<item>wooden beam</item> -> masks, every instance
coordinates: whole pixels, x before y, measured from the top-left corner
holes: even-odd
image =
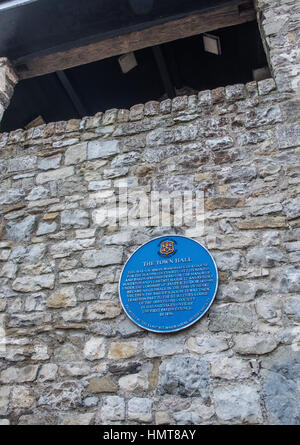
[[[70,100],[71,101],[79,116],[81,118],[87,115],[87,112],[84,107],[79,97],[74,89],[65,72],[63,71],[57,71],[56,74],[58,77]]]
[[[64,51],[60,51],[50,54],[38,57],[23,59],[21,64],[14,64],[20,79],[30,78],[66,69],[130,52],[180,39],[226,27],[242,24],[256,19],[256,15],[251,2],[248,2],[249,6],[245,8],[245,0],[241,0],[239,6],[237,3],[224,7],[195,14],[179,19],[168,22],[125,35],[121,35],[116,37],[77,47]]]
[[[0,7],[0,11],[4,11],[9,9],[25,5],[29,3],[32,3],[38,0],[8,0],[6,1],[1,1]]]
[[[172,99],[176,96],[174,86],[173,86],[169,71],[167,65],[164,55],[160,46],[154,46],[156,47],[152,47],[153,54],[156,61],[157,65],[163,84],[168,97]]]

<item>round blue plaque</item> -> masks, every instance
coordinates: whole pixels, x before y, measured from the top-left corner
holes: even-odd
[[[175,235],[156,238],[146,243],[136,250],[127,261],[122,271],[119,283],[120,300],[125,312],[132,321],[141,327],[152,332],[165,333],[181,330],[193,324],[205,314],[213,302],[218,286],[218,274],[216,264],[210,253],[200,243],[187,237]]]

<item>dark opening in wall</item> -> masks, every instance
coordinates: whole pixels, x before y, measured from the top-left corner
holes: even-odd
[[[247,23],[214,31],[210,34],[219,38],[221,54],[218,55],[205,51],[202,35],[181,39],[152,48],[142,49],[134,53],[137,65],[128,72],[123,74],[117,56],[59,72],[20,81],[16,88],[9,107],[5,113],[0,127],[0,131],[10,131],[25,127],[39,116],[47,123],[90,115],[113,108],[129,108],[136,103],[144,103],[150,100],[162,100],[173,95],[191,94],[203,90],[239,83],[245,83],[253,80],[253,71],[268,65],[262,44],[257,21]]]

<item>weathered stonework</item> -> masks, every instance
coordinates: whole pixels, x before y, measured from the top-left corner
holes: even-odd
[[[9,62],[7,58],[3,57],[0,57],[0,123],[1,121],[5,110],[8,106],[11,98],[13,94],[14,88],[18,81],[18,78]]]
[[[0,135],[0,210],[0,424],[187,424],[300,424],[299,397],[300,300],[299,239],[300,234],[299,159],[300,149],[299,58],[300,6],[296,0],[258,0],[259,19],[274,79],[235,85],[164,101],[137,105],[128,110],[112,110],[79,120],[52,123],[25,131],[20,130]],[[150,333],[133,324],[125,315],[118,300],[118,282],[123,263],[138,246],[154,237],[171,232],[188,235],[191,226],[171,227],[120,226],[111,223],[117,189],[126,183],[132,193],[156,190],[204,190],[205,218],[204,233],[196,239],[209,249],[216,260],[220,274],[220,284],[214,305],[201,320],[186,330],[168,335]],[[5,60],[0,59],[0,107],[7,103],[14,82]],[[8,92],[3,92],[3,76],[4,71],[10,80]]]

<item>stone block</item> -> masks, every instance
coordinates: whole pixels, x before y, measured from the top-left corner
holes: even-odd
[[[102,123],[103,126],[108,126],[114,124],[116,120],[117,116],[117,109],[108,109],[110,110],[106,110],[103,116]]]
[[[105,376],[103,377],[94,377],[90,379],[89,384],[86,391],[92,394],[105,393],[113,393],[117,392],[119,386],[115,384],[110,376]]]
[[[228,284],[220,284],[218,288],[217,299],[225,303],[234,302],[241,303],[250,301],[254,300],[257,293],[265,287],[255,282],[251,282],[250,280],[241,281],[231,282]]]
[[[208,402],[210,397],[209,392],[210,383],[207,363],[205,361],[195,357],[186,355],[187,356],[179,356],[164,360],[160,366],[159,371],[159,387],[161,394],[170,394],[185,397],[199,397],[203,399],[203,401]]]
[[[48,182],[53,181],[63,180],[69,177],[74,176],[74,167],[62,167],[55,170],[52,170],[40,173],[36,176],[36,181],[37,185],[40,185]]]
[[[61,288],[60,288],[50,295],[47,301],[47,306],[50,308],[56,308],[54,309],[61,308],[72,307],[76,305],[76,299],[75,295],[74,288],[73,286],[66,286]]]
[[[149,336],[144,340],[144,349],[146,357],[150,358],[176,354],[184,352],[184,339],[182,336],[178,336],[171,338],[166,339],[164,338],[157,338]]]
[[[242,261],[241,255],[237,252],[226,252],[222,253],[218,253],[214,254],[214,256],[218,269],[222,271],[231,270],[238,270],[241,265]]]
[[[65,344],[55,350],[54,357],[55,361],[58,362],[65,363],[63,364],[70,362],[77,362],[78,364],[78,361],[82,360],[82,356],[81,351],[78,350],[74,345],[67,343],[65,343]]]
[[[76,165],[86,160],[87,158],[87,142],[79,144],[70,147],[66,150],[65,155],[65,165]]]
[[[42,274],[44,275],[25,276],[17,278],[13,281],[12,288],[19,292],[34,292],[38,291],[42,289],[53,289],[54,287],[55,278],[54,274]]]
[[[66,271],[59,273],[59,281],[61,284],[66,283],[75,283],[85,281],[95,280],[97,275],[97,271],[90,269],[86,269],[82,268],[80,269],[75,269],[68,271]]]
[[[266,95],[268,94],[276,89],[276,85],[274,79],[270,78],[269,79],[265,79],[258,82],[258,91],[259,95]]]
[[[42,170],[50,170],[58,168],[60,166],[61,158],[62,157],[61,154],[55,156],[42,158],[42,159],[38,161],[38,168]]]
[[[103,397],[102,402],[101,413],[101,417],[103,424],[104,424],[115,421],[115,422],[119,422],[120,421],[125,420],[125,402],[124,398],[117,396],[105,396],[107,397]]]
[[[54,410],[66,411],[67,410],[73,410],[77,409],[81,405],[82,395],[82,388],[78,382],[73,380],[74,381],[66,381],[54,384],[48,384],[41,393],[40,397],[37,401],[37,407],[50,407]]]
[[[0,387],[0,415],[3,416],[7,414],[9,404],[11,388],[12,387],[4,385]]]
[[[172,101],[172,112],[176,112],[184,110],[186,108],[187,108],[188,101],[188,97],[186,96],[177,96],[179,97],[175,97]]]
[[[87,312],[86,316],[88,320],[95,320],[112,319],[117,317],[121,312],[121,308],[119,302],[111,301],[107,300],[109,301],[103,301],[91,304],[89,304],[87,308]]]
[[[214,360],[211,364],[211,373],[212,377],[224,379],[228,380],[233,381],[237,379],[250,378],[252,373],[250,365],[248,361],[233,357],[221,357]]]
[[[300,321],[300,301],[299,297],[290,297],[285,300],[283,304],[283,312],[292,318],[296,321]]]
[[[281,123],[283,119],[281,111],[279,105],[269,106],[270,107],[260,108],[254,109],[246,113],[246,119],[245,124],[246,128],[251,128],[258,127],[266,125],[273,125],[279,123]]]
[[[262,370],[261,374],[263,379],[262,389],[268,417],[268,423],[276,425],[298,425],[300,416],[299,403],[299,368],[300,364],[299,357],[299,347],[294,348],[287,346],[282,346],[262,361]]]
[[[244,200],[240,198],[226,197],[219,197],[215,198],[210,198],[206,199],[205,203],[205,207],[209,210],[213,210],[221,208],[231,208],[243,206],[245,202]]]
[[[128,419],[142,423],[150,423],[152,420],[152,400],[148,398],[137,397],[131,398],[128,403]]]
[[[290,267],[288,268],[284,268],[280,273],[280,288],[281,292],[283,292],[296,293],[300,291],[300,270],[295,268]]]
[[[108,355],[108,358],[115,360],[124,359],[130,358],[135,356],[137,353],[137,342],[113,342],[110,347]]]
[[[232,333],[237,332],[244,333],[251,332],[253,324],[253,311],[251,306],[245,304],[241,305],[234,303],[230,303],[217,306],[213,306],[209,314],[209,318],[210,322],[209,327],[210,331],[215,332],[222,332]]]
[[[28,155],[29,156],[26,156],[14,158],[9,159],[7,165],[7,171],[8,173],[15,172],[30,170],[34,169],[36,166],[37,161],[37,157]]]
[[[282,228],[287,227],[287,222],[285,217],[280,217],[282,216],[274,217],[268,216],[266,217],[262,217],[250,218],[243,220],[238,221],[238,228],[242,230],[252,230],[256,229],[275,228]]]
[[[46,235],[52,233],[56,231],[57,227],[57,224],[54,220],[53,222],[49,224],[47,223],[41,222],[38,227],[36,234],[38,236]]]
[[[86,359],[91,361],[98,360],[104,357],[106,349],[105,344],[105,339],[102,337],[92,337],[85,343],[84,350],[84,355]]]
[[[72,210],[64,210],[61,214],[61,227],[66,229],[73,228],[84,228],[88,227],[89,223],[89,215],[87,211],[83,210],[76,209]]]
[[[210,406],[205,405],[202,401],[195,398],[192,402],[188,408],[179,410],[176,409],[172,416],[176,422],[177,425],[195,425],[206,424],[206,423],[210,424],[210,420],[215,413],[214,409]]]
[[[7,239],[14,241],[23,241],[28,239],[32,233],[34,229],[35,225],[36,217],[32,215],[29,215],[22,220],[17,222],[13,221],[8,221],[6,229]]]
[[[97,141],[92,141],[88,143],[88,153],[87,157],[89,161],[90,160],[109,157],[119,153],[120,151],[119,145],[120,145],[118,140],[99,140]]]
[[[295,199],[289,199],[283,202],[285,203],[283,203],[284,213],[285,213],[288,220],[292,220],[296,218],[300,217],[300,200],[297,198],[293,198]]]
[[[214,390],[214,399],[216,414],[222,423],[227,422],[244,423],[254,424],[259,423],[263,420],[259,393],[256,387],[249,385],[240,384],[240,385],[225,387],[219,387]]]
[[[251,334],[243,334],[234,336],[234,350],[238,353],[242,355],[251,355],[258,354],[260,355],[268,353],[272,351],[276,348],[278,343],[272,336],[268,335],[258,334],[259,335]]]
[[[133,374],[119,378],[119,386],[122,391],[126,392],[131,393],[135,391],[143,391],[147,389],[149,385],[146,377],[142,375],[138,374]]]
[[[284,125],[276,127],[276,137],[278,142],[279,148],[284,149],[300,146],[300,125],[296,124],[287,124],[289,125]]]
[[[96,239],[92,238],[88,238],[90,239],[82,239],[65,241],[57,242],[49,247],[50,255],[51,255],[55,258],[62,258],[68,256],[72,253],[86,249],[94,245]]]
[[[227,149],[233,147],[234,143],[233,139],[229,136],[225,136],[221,138],[212,139],[208,139],[206,142],[206,145],[209,150],[216,150]]]
[[[37,186],[32,189],[29,194],[26,198],[26,200],[33,201],[45,198],[49,195],[49,190],[46,188],[42,186]]]
[[[96,250],[91,250],[87,251],[82,255],[81,260],[83,266],[88,267],[109,266],[107,265],[121,264],[123,256],[123,249],[119,247],[103,247],[102,249]]]
[[[31,409],[35,402],[34,394],[33,393],[33,389],[28,387],[17,385],[19,386],[15,386],[12,388],[11,401],[11,406],[15,409]]]
[[[284,260],[284,255],[280,249],[275,247],[257,247],[259,248],[254,248],[249,251],[246,257],[248,263],[252,265],[260,266],[265,267],[272,267],[280,265]]]
[[[70,425],[74,426],[84,425],[82,426],[92,425],[94,421],[95,415],[95,413],[84,413],[82,414],[68,414],[60,415],[59,418],[59,425]]]
[[[53,381],[56,379],[58,371],[58,367],[56,364],[52,363],[46,363],[48,364],[44,364],[41,368],[38,376],[38,380],[42,382],[49,381]]]
[[[190,337],[187,341],[187,347],[190,352],[196,353],[201,355],[209,353],[219,353],[225,351],[229,349],[228,341],[226,338],[209,335],[205,334],[194,337]]]
[[[22,368],[10,367],[2,371],[0,375],[0,381],[5,384],[6,383],[17,383],[32,382],[36,379],[39,367],[38,365],[28,365]]]
[[[233,85],[225,87],[225,96],[227,101],[230,102],[234,102],[238,100],[242,100],[246,98],[246,92],[244,84],[237,84]]]

